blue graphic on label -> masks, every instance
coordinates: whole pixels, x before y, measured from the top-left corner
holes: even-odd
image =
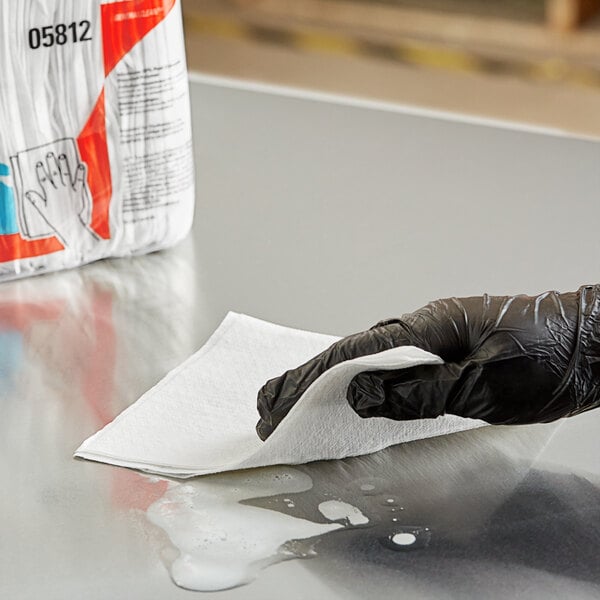
[[[13,189],[0,179],[0,235],[15,234],[19,231],[17,223],[15,203]],[[10,169],[6,164],[0,163],[0,177],[4,177],[10,175]]]

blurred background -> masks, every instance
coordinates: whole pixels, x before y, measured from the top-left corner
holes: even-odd
[[[424,107],[521,122],[600,137],[600,0],[182,0],[189,68],[194,71]]]

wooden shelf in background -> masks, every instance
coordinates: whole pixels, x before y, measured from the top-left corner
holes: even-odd
[[[546,0],[546,20],[549,27],[558,31],[571,31],[575,29],[596,13],[600,8],[600,0]]]

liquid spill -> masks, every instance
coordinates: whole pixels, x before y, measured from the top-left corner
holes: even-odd
[[[195,591],[217,591],[235,587],[251,582],[262,568],[284,560],[314,556],[313,542],[307,540],[345,527],[367,523],[368,519],[355,507],[337,500],[327,501],[318,506],[322,514],[329,520],[345,519],[346,523],[318,523],[279,512],[239,503],[244,500],[303,492],[312,488],[312,479],[302,472],[291,468],[266,468],[252,471],[252,475],[236,473],[230,473],[199,478],[184,484],[171,482],[166,494],[148,508],[147,515],[149,520],[164,531],[179,553],[170,566],[171,577],[178,586]],[[287,507],[292,508],[296,505],[287,495],[283,500]]]
[[[363,525],[369,523],[369,519],[357,508],[347,503],[337,500],[328,500],[319,504],[318,509],[321,513],[326,518],[332,521],[346,520],[352,525]]]

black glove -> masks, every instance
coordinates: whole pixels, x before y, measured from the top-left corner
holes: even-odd
[[[347,389],[347,400],[360,417],[385,417],[397,420],[433,418],[446,413],[485,420],[493,424],[521,424],[551,421],[600,406],[600,285],[582,287],[576,292],[565,293],[549,292],[536,296],[487,296],[438,300],[400,319],[392,319],[379,323],[369,330],[346,337],[303,365],[267,382],[258,394],[258,410],[261,418],[257,425],[258,435],[264,440],[269,436],[312,382],[336,363],[400,346],[412,345],[439,355],[446,363],[441,365],[424,365],[396,371],[367,371],[355,376]]]

